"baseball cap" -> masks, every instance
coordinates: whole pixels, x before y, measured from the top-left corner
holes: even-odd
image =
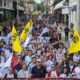
[[[41,59],[37,59],[37,62],[41,62]]]

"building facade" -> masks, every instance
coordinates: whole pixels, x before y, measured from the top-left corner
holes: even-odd
[[[69,12],[70,10],[69,17],[69,26],[70,28],[70,24],[75,24],[73,25],[77,26],[77,0],[69,0]]]
[[[60,23],[66,24],[68,27],[68,21],[69,23],[68,18],[68,16],[69,12],[66,12],[68,5],[68,0],[55,0],[54,5],[53,3],[54,9],[53,7],[55,18],[59,23]],[[64,10],[66,11],[63,11]],[[64,14],[64,12],[65,12],[65,13]]]
[[[25,0],[24,3],[24,12],[25,14],[29,14],[34,11],[34,8],[35,4],[34,6],[35,0]]]
[[[52,14],[53,12],[53,4],[55,0],[40,0],[45,3],[43,4],[46,5],[49,7],[49,14]]]
[[[13,15],[13,0],[0,0],[0,21],[6,20],[8,16],[8,14],[11,15]]]
[[[10,18],[11,19],[12,18],[16,18],[17,14],[18,11],[18,15],[22,14],[24,12],[24,8],[22,3],[23,1],[21,3],[21,0],[0,0],[0,21],[4,21],[3,20],[5,21],[9,19]],[[16,2],[19,1],[18,3]]]
[[[73,26],[76,26],[80,34],[80,0],[69,0],[69,11],[70,9],[69,18],[69,28],[71,23],[75,25]]]

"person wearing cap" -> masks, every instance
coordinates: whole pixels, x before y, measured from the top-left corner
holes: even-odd
[[[42,59],[37,59],[37,63],[36,66],[33,67],[31,73],[31,77],[34,78],[45,78],[47,76],[47,72],[45,67],[43,65],[42,67],[41,60]]]
[[[80,62],[77,62],[78,66],[76,68],[75,66],[74,73],[75,73],[77,78],[80,79]]]

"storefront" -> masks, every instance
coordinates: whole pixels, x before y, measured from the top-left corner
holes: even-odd
[[[56,4],[54,8],[56,19],[61,23],[68,25],[68,14],[64,14],[62,11],[64,7],[65,0],[62,1]]]
[[[74,26],[77,26],[77,0],[70,0],[69,3],[69,11],[70,9],[69,18],[69,28],[71,23],[74,24]]]

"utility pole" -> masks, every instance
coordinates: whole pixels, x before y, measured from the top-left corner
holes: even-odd
[[[19,15],[18,4],[18,0],[17,1],[17,23],[18,21]]]
[[[80,34],[80,0],[77,0],[77,23],[78,31]]]
[[[45,0],[45,14],[47,14],[47,12],[48,0]]]
[[[18,22],[19,16],[18,4],[18,0],[17,1],[17,25],[15,26],[18,26]]]

